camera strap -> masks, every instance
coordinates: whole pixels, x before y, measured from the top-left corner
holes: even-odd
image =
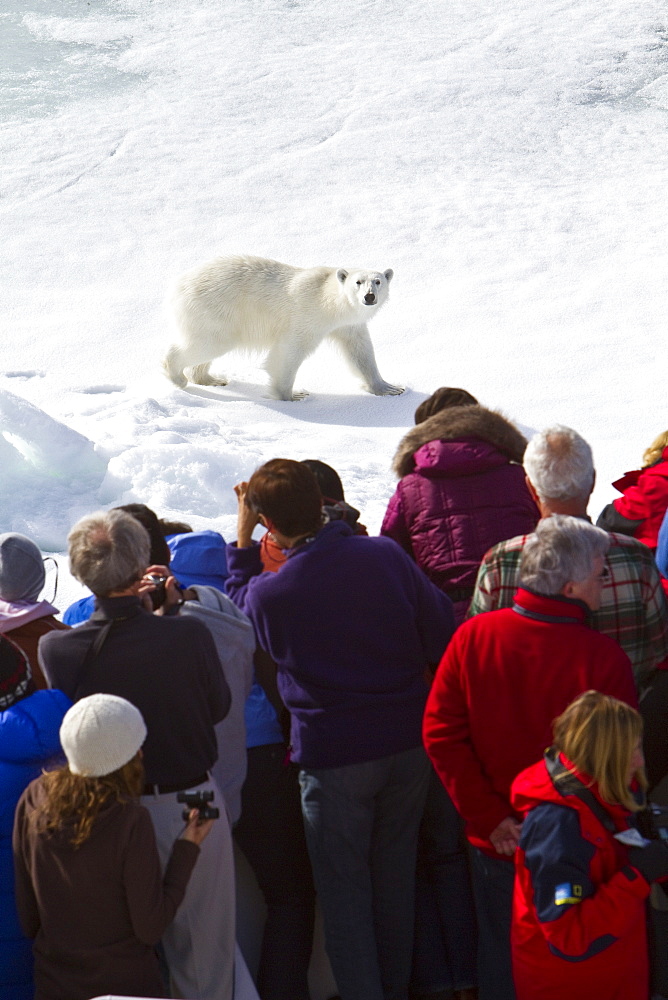
[[[83,659],[80,666],[76,683],[77,690],[82,683],[91,667],[98,658],[102,648],[108,638],[110,633],[114,626],[132,616],[125,616],[107,620],[101,626],[93,640],[87,648]]]

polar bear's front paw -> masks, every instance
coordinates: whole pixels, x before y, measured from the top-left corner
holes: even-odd
[[[370,392],[376,395],[397,395],[401,394],[405,391],[405,387],[397,386],[391,384],[383,381],[369,388]]]
[[[300,401],[306,398],[309,394],[309,392],[305,390],[281,389],[274,386],[271,386],[267,397],[282,401]]]

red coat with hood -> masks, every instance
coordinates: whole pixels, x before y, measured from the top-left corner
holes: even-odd
[[[644,877],[628,864],[627,848],[618,841],[589,806],[566,786],[555,786],[543,760],[519,774],[512,785],[511,798],[514,811],[524,818],[520,846],[516,854],[516,874],[511,937],[515,986],[518,1000],[647,1000],[649,989],[648,949],[645,907],[650,888]],[[623,806],[604,803],[590,779],[576,774],[589,789],[620,832],[629,828],[629,813]],[[559,760],[570,769],[570,763],[561,754]]]
[[[656,549],[659,531],[668,506],[668,447],[663,450],[662,457],[659,461],[643,469],[625,473],[623,477],[612,483],[613,487],[623,494],[604,510],[599,520],[613,517],[611,530],[620,530],[634,537],[652,549]],[[606,515],[610,507],[627,522],[636,522],[636,526],[618,527],[611,512]]]

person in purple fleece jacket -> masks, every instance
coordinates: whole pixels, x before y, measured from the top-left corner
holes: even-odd
[[[291,714],[292,759],[299,764],[303,815],[318,895],[323,909],[327,949],[342,1000],[407,1000],[411,963],[416,842],[419,823],[429,780],[429,768],[421,744],[421,721],[428,690],[426,677],[429,665],[437,662],[455,628],[451,603],[390,539],[357,537],[343,520],[322,524],[321,495],[312,471],[298,462],[277,458],[258,469],[248,482],[235,487],[239,501],[238,542],[229,546],[227,592],[254,624],[260,646],[277,662],[279,692]],[[250,538],[257,522],[265,525],[289,557],[279,573],[262,573],[259,548]]]
[[[400,481],[389,503],[380,533],[393,538],[417,563],[434,583],[454,601],[457,625],[463,621],[473,593],[477,572],[484,554],[497,542],[534,531],[540,515],[526,485],[522,460],[527,441],[517,428],[499,413],[482,407],[470,396],[470,401],[462,402],[464,390],[443,388],[437,391],[416,410],[416,427],[407,433],[399,445],[392,465]]]

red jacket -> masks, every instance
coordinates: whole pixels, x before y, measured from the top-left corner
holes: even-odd
[[[628,863],[627,850],[585,802],[566,787],[555,788],[543,760],[522,772],[513,783],[511,795],[515,811],[525,817],[517,855],[512,932],[513,970],[517,1000],[648,1000],[648,953],[645,912],[645,901],[650,891],[647,881]],[[603,802],[585,775],[580,778],[603,807],[618,831],[629,828],[627,809]],[[560,760],[570,767],[563,755]]]
[[[516,593],[514,607],[479,615],[465,622],[455,633],[442,658],[427,703],[423,726],[424,744],[436,770],[467,825],[467,837],[473,845],[498,858],[488,836],[503,819],[511,815],[510,786],[517,773],[539,758],[551,741],[552,722],[580,693],[593,688],[638,707],[630,660],[615,641],[587,627],[585,604],[570,599],[540,596],[520,588]]]
[[[651,548],[656,549],[659,530],[668,507],[668,448],[664,448],[661,460],[642,470],[626,473],[623,477],[611,484],[624,495],[612,502],[617,513],[630,520],[643,522],[633,531],[633,536]]]

